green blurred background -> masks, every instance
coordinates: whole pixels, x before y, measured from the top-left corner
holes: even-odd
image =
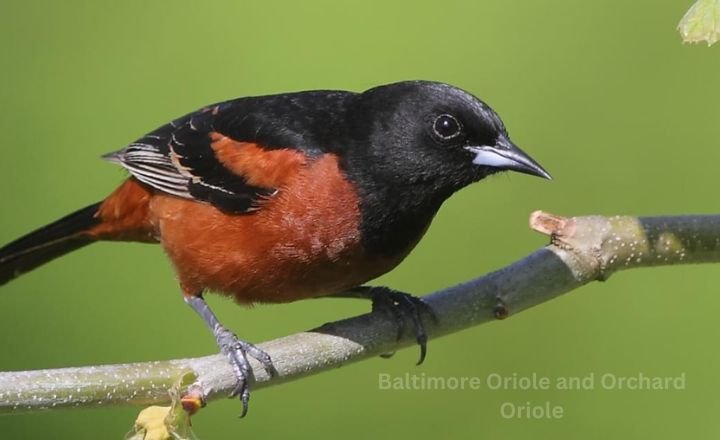
[[[446,203],[426,237],[403,265],[377,282],[420,295],[465,280],[515,261],[546,242],[527,228],[527,215],[536,208],[562,214],[672,214],[717,212],[718,126],[720,119],[720,47],[684,46],[674,28],[692,2],[547,0],[458,2],[216,1],[117,2],[1,0],[0,11],[1,88],[0,243],[103,197],[123,179],[124,172],[98,158],[174,117],[209,103],[238,96],[320,88],[361,89],[402,79],[432,79],[456,84],[485,99],[502,115],[515,141],[553,173],[552,183],[516,174],[499,176],[463,191]],[[620,274],[507,320],[431,341],[427,363],[415,368],[416,350],[404,350],[390,360],[375,359],[254,394],[250,416],[238,421],[238,401],[216,401],[193,419],[199,438],[368,438],[372,437],[451,438],[717,438],[720,433],[720,357],[717,348],[720,272],[711,265],[640,270]],[[2,288],[0,298],[0,371],[177,358],[214,352],[211,336],[182,302],[172,272],[159,247],[135,244],[99,244],[77,252]],[[432,376],[542,375],[551,377],[611,373],[619,375],[686,375],[687,387],[681,391],[384,391],[378,389],[378,375],[408,373]],[[369,310],[364,302],[333,300],[243,309],[215,296],[210,301],[223,321],[250,341],[263,341]],[[130,427],[139,409],[125,407],[60,411],[0,417],[0,438],[121,438]],[[562,420],[507,420],[499,414],[503,402],[542,404],[546,401],[565,408]]]

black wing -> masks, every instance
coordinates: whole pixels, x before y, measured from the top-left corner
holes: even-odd
[[[211,134],[215,132],[214,121],[218,114],[226,109],[226,105],[221,104],[216,106],[195,112],[173,121],[150,133],[121,150],[108,154],[104,158],[122,165],[138,180],[156,189],[179,197],[207,202],[225,211],[233,213],[245,213],[256,207],[258,200],[271,196],[277,191],[273,188],[266,188],[250,185],[244,177],[233,173],[218,160],[211,145],[213,141]]]
[[[155,130],[122,150],[105,156],[109,160],[119,163],[140,181],[161,191],[180,197],[205,201],[229,212],[238,213],[248,212],[257,206],[257,202],[276,193],[276,189],[250,185],[247,179],[230,171],[218,160],[212,147],[213,133],[241,142],[252,142],[266,149],[295,149],[312,158],[327,152],[328,147],[343,145],[346,128],[346,108],[356,94],[342,91],[311,91],[238,99],[224,102],[187,115]]]

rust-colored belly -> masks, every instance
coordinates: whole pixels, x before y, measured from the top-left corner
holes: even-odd
[[[239,215],[226,214],[207,204],[156,194],[150,202],[151,217],[163,244],[177,271],[185,295],[196,294],[206,289],[228,295],[243,303],[264,302],[286,302],[338,292],[363,283],[393,269],[408,253],[387,258],[378,258],[366,254],[361,245],[361,220],[358,196],[352,184],[343,178],[335,156],[328,155],[305,165],[287,180],[277,195],[267,201],[255,212]]]

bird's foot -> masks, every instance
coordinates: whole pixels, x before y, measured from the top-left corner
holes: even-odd
[[[277,372],[273,364],[270,356],[264,351],[255,345],[239,339],[235,334],[223,327],[219,327],[215,332],[218,345],[223,353],[227,356],[230,363],[233,368],[237,381],[235,389],[231,392],[230,397],[239,396],[243,406],[240,418],[244,417],[247,413],[250,394],[249,382],[251,377],[253,377],[253,371],[247,356],[249,356],[257,360],[271,377],[277,376]]]
[[[400,339],[406,330],[406,323],[408,318],[413,321],[416,340],[420,348],[420,356],[417,365],[422,364],[425,359],[427,352],[427,332],[422,317],[423,314],[430,316],[434,322],[437,322],[437,317],[430,305],[421,298],[385,287],[371,287],[369,290],[369,295],[372,302],[372,311],[388,312],[392,314],[396,323],[398,328],[397,339]],[[389,357],[387,353],[384,357]]]

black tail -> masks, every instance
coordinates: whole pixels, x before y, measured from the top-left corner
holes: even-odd
[[[101,222],[95,216],[101,203],[97,203],[84,208],[24,236],[0,248],[0,286],[25,273],[58,257],[91,243],[94,239],[82,233]]]

